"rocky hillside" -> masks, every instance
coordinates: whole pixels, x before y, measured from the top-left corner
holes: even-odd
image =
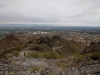
[[[17,46],[23,43],[23,42],[14,36],[14,35],[9,34],[7,35],[1,40],[0,41],[0,50],[13,47]]]
[[[84,45],[80,43],[78,43],[74,41],[69,41],[64,38],[63,38],[59,36],[55,36],[57,35],[51,37],[47,36],[41,37],[37,39],[30,40],[28,43],[28,49],[31,50],[38,51],[42,52],[51,51],[61,54],[63,53],[67,54],[72,53],[77,51],[78,52],[79,52],[85,48],[85,45]]]
[[[88,54],[89,52],[94,51],[94,52],[99,50],[99,43],[91,43],[90,46],[86,47],[85,46],[84,44],[78,43],[74,41],[72,41],[66,40],[66,39],[56,35],[57,36],[50,36],[52,37],[47,36],[43,36],[38,38],[34,38],[27,42],[27,44],[21,45],[20,44],[21,41],[12,35],[9,35],[7,36],[0,41],[6,42],[4,45],[5,47],[9,45],[11,45],[12,46],[8,46],[11,47],[17,45],[19,45],[19,46],[11,48],[6,49],[2,52],[0,54],[0,75],[35,75],[100,75],[100,57],[99,57],[96,55],[91,56],[86,55],[86,53]],[[85,51],[86,49],[90,51],[86,52],[84,52],[84,54],[79,55],[80,53],[80,51]],[[11,43],[6,44],[7,42],[11,42]],[[4,55],[6,58],[8,59],[4,59]],[[92,59],[96,59],[97,60],[92,60]],[[1,48],[3,46],[2,44]],[[70,55],[73,54],[75,55]],[[12,45],[10,44],[14,44]],[[15,43],[16,41],[16,44]]]
[[[8,41],[20,41],[13,35],[10,34],[6,35],[3,39],[3,40]]]
[[[89,46],[86,46],[86,47],[83,51],[82,53],[84,54],[85,53],[98,52],[100,52],[100,42],[91,42]]]

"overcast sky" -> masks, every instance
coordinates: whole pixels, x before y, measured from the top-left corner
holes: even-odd
[[[64,25],[68,26],[72,25],[75,26],[73,25],[83,26],[83,25],[87,26],[91,25],[90,26],[100,25],[100,0],[0,0],[0,24],[47,24]]]

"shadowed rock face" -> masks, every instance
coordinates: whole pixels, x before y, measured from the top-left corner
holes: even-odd
[[[85,53],[95,52],[100,51],[100,42],[91,42],[91,44],[85,48],[86,49],[82,51],[83,55]]]
[[[97,60],[99,59],[99,56],[94,54],[95,55],[89,56],[92,58],[90,59]]]

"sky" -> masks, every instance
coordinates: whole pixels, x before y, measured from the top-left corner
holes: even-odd
[[[0,24],[49,24],[56,25],[73,26],[100,26],[100,0],[0,0]]]

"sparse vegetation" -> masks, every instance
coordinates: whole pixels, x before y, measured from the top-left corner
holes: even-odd
[[[56,62],[57,66],[62,67],[66,67],[67,66],[67,62],[62,62],[58,61],[60,62]]]
[[[77,53],[73,53],[72,56],[77,59],[83,60],[84,58],[89,57],[94,58],[92,59],[100,58],[100,52],[93,52],[91,53],[83,54]]]
[[[72,55],[75,59],[79,59],[82,60],[88,56],[84,55],[83,55],[79,53],[73,53]]]
[[[34,49],[32,50],[41,51],[42,53],[43,49],[42,45],[35,45],[33,48]]]
[[[13,54],[13,56],[19,56],[19,51],[14,51]]]
[[[27,53],[26,57],[41,58],[52,59],[57,59],[58,57],[58,55],[56,53],[52,52],[38,52],[35,51]]]
[[[10,58],[14,55],[11,54],[6,56],[8,58]]]
[[[36,72],[34,71],[39,71],[40,69],[40,68],[37,64],[36,66],[30,69],[31,73]]]
[[[26,54],[26,57],[31,57],[36,58],[40,58],[40,54],[38,52],[34,51],[32,52],[30,52]]]
[[[41,38],[37,39],[37,42],[36,40],[37,44],[45,44],[50,47],[52,47],[53,43],[54,40],[48,36],[44,36],[46,37],[39,37]]]
[[[47,53],[43,53],[43,57],[49,59],[57,59],[58,57],[56,53],[52,52],[45,52]]]

